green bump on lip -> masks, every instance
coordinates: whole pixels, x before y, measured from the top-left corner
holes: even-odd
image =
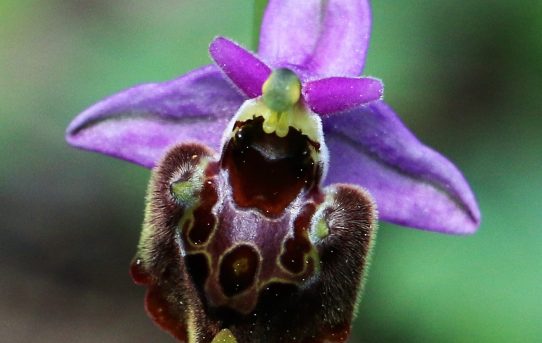
[[[281,113],[286,111],[298,102],[301,94],[301,84],[295,73],[288,69],[284,68],[280,68],[273,71],[269,77],[264,83],[262,87],[263,101],[271,110]]]
[[[322,239],[328,236],[329,234],[329,228],[323,218],[321,218],[316,225],[314,234],[318,239]]]
[[[262,100],[265,106],[271,111],[264,123],[263,130],[268,134],[275,132],[278,137],[285,137],[288,133],[292,118],[292,109],[299,101],[301,94],[301,84],[295,73],[288,69],[284,68],[280,68],[273,71],[269,77],[264,83],[262,87]]]
[[[171,184],[171,191],[177,200],[184,204],[190,203],[192,201],[194,190],[194,183],[190,181],[178,181]]]

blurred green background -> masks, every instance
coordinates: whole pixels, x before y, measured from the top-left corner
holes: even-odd
[[[105,96],[136,83],[169,79],[209,62],[207,47],[214,35],[226,35],[250,47],[253,42],[253,7],[248,0],[225,1],[151,0],[0,0],[0,342],[174,342],[168,335],[155,328],[143,311],[143,288],[133,285],[127,272],[138,238],[149,171],[120,161],[71,149],[63,140],[65,127],[78,112]],[[419,138],[451,158],[465,173],[478,197],[484,221],[477,235],[463,237],[448,236],[382,224],[361,309],[355,324],[353,342],[541,342],[542,334],[542,1],[477,0],[463,1],[406,0],[402,1],[373,1],[374,26],[366,73],[384,79],[387,99]]]

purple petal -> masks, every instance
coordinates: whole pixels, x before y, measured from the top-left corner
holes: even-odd
[[[172,81],[139,85],[117,93],[95,104],[76,117],[67,129],[66,139],[73,146],[101,153],[136,163],[149,168],[153,167],[163,154],[172,144],[188,141],[199,141],[215,149],[219,149],[223,130],[230,119],[242,103],[244,99],[224,78],[216,66],[208,66],[193,71]]]
[[[263,19],[260,37],[259,54],[267,62],[274,66],[283,66],[287,64],[302,65],[311,71],[314,76],[357,76],[361,74],[364,64],[370,36],[371,18],[369,2],[365,0],[330,0],[326,1],[318,0],[270,0]]]
[[[326,183],[342,182],[355,183],[366,188],[376,199],[381,219],[403,225],[447,233],[460,234],[473,233],[479,225],[480,213],[472,191],[459,170],[448,160],[438,153],[423,144],[407,129],[389,106],[383,102],[376,102],[365,107],[323,119],[325,136],[330,153],[330,169]]]
[[[380,80],[372,78],[331,77],[323,79],[305,82],[303,89],[304,99],[312,110],[319,114],[330,114],[352,109],[359,106],[382,98],[383,92],[383,85]]]
[[[211,42],[209,50],[212,58],[230,80],[249,98],[254,98],[262,94],[262,86],[272,71],[269,67],[250,52],[232,41],[222,37],[217,37]]]

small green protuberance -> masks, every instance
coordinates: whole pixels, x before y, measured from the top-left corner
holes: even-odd
[[[290,117],[287,113],[283,113],[281,114],[277,124],[276,131],[277,136],[281,137],[285,137],[288,133],[290,124]]]
[[[171,190],[176,199],[180,202],[184,204],[190,202],[192,199],[194,190],[193,183],[189,181],[178,181],[171,184]]]
[[[291,115],[292,109],[299,101],[301,94],[301,84],[295,73],[288,69],[284,68],[280,68],[273,71],[269,77],[264,83],[262,87],[262,99],[264,104],[271,112],[267,117],[263,125],[264,132],[270,134],[274,132],[280,137],[285,137],[288,133],[291,122]]]
[[[280,68],[273,71],[262,87],[263,99],[264,103],[272,110],[280,113],[286,111],[299,101],[301,90],[301,84],[295,73],[288,69],[284,68]]]
[[[264,122],[263,125],[263,129],[265,133],[270,134],[276,131],[278,120],[278,113],[275,112],[271,112],[269,116]]]
[[[326,223],[324,219],[320,219],[316,225],[314,235],[319,239],[323,239],[329,235],[329,228]]]
[[[173,196],[178,203],[186,208],[190,208],[194,206],[199,200],[197,194],[201,188],[202,176],[203,169],[202,169],[201,164],[194,172],[194,173],[190,178],[186,179],[182,179],[171,183],[170,188],[171,195]]]
[[[214,337],[211,343],[237,343],[236,339],[233,335],[230,330],[226,329],[223,329]]]

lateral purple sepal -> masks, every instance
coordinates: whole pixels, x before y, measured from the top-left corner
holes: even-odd
[[[217,37],[211,43],[209,49],[210,55],[218,66],[225,74],[247,97],[252,98],[262,95],[262,86],[272,71],[266,64],[253,54],[236,43],[223,37]]]
[[[275,66],[288,64],[305,66],[310,71],[312,75],[320,77],[331,76],[359,76],[363,69],[369,42],[371,26],[371,17],[369,1],[365,0],[330,0],[326,1],[316,0],[270,0],[262,22],[258,54],[268,63]]]
[[[330,77],[324,79],[309,81],[305,83],[303,89],[304,99],[312,110],[316,113],[324,115],[336,113],[352,109],[376,100],[381,100],[383,93],[383,85],[380,80],[373,78]]]
[[[217,67],[212,65],[197,69],[176,79],[161,83],[142,84],[117,93],[95,104],[77,116],[67,128],[66,139],[71,145],[83,149],[97,152],[132,162],[151,169],[168,148],[177,142],[198,141],[207,145],[216,150],[220,148],[221,135],[230,119],[245,99],[225,79]]]
[[[402,225],[451,234],[469,234],[475,232],[480,222],[480,212],[472,191],[461,173],[449,160],[423,144],[408,130],[389,106],[383,102],[379,101],[357,109],[337,115],[323,118],[325,138],[330,152],[329,170],[326,183],[344,182],[358,184],[368,189],[375,198],[379,209],[380,219]]]

